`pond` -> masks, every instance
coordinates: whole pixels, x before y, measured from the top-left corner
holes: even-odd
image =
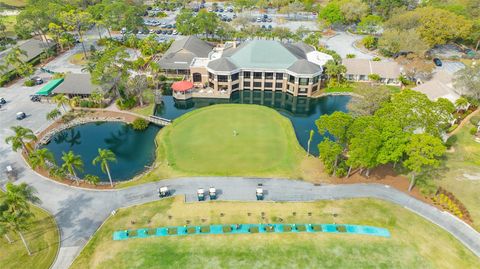
[[[81,156],[84,163],[84,171],[77,173],[79,177],[89,174],[100,176],[101,181],[108,181],[107,175],[102,172],[99,165],[93,166],[92,161],[98,154],[98,148],[109,149],[116,155],[117,162],[110,163],[110,172],[114,181],[128,180],[147,169],[145,168],[153,163],[155,156],[155,144],[154,140],[160,128],[154,125],[150,125],[145,131],[136,131],[128,124],[117,122],[96,122],[81,125],[65,130],[54,135],[48,144],[44,146],[54,154],[57,164],[61,165],[63,162],[61,158],[63,152],[67,152],[71,150],[76,154]]]
[[[255,104],[268,106],[273,108],[286,117],[290,119],[295,130],[296,135],[300,145],[306,149],[309,137],[310,130],[314,130],[315,134],[312,140],[310,152],[314,155],[318,157],[318,150],[317,145],[322,141],[323,137],[318,132],[314,121],[324,114],[330,114],[336,111],[347,111],[347,105],[351,98],[350,96],[327,96],[319,98],[295,97],[286,93],[277,92],[245,91],[238,91],[233,93],[230,99],[202,99],[176,100],[171,96],[163,96],[163,105],[158,105],[155,110],[155,115],[172,120],[186,113],[195,109],[215,104],[228,103]]]

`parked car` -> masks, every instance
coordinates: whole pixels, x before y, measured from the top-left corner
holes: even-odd
[[[262,20],[262,18],[258,18],[257,17],[256,22],[261,22]]]
[[[30,98],[31,101],[34,102],[40,102],[40,96],[36,95],[32,95]]]
[[[6,104],[6,100],[4,98],[0,98],[0,105],[2,105]]]
[[[36,85],[40,85],[44,82],[43,79],[37,76],[33,77],[31,79],[35,84]]]
[[[433,60],[434,64],[438,67],[441,67],[442,65],[442,61],[438,58],[434,58]]]
[[[19,112],[16,114],[16,118],[17,120],[21,120],[25,118],[26,118],[26,114],[23,112]]]

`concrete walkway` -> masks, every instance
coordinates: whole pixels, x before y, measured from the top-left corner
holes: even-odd
[[[318,186],[302,181],[279,179],[268,179],[224,177],[206,178],[186,178],[165,180],[160,183],[150,183],[121,190],[105,191],[86,190],[65,186],[43,178],[35,174],[30,170],[25,170],[20,181],[29,183],[38,190],[38,195],[43,202],[42,206],[53,214],[61,230],[61,244],[59,254],[53,268],[68,268],[88,240],[112,211],[119,208],[147,202],[157,200],[157,189],[162,185],[166,185],[173,190],[173,195],[186,195],[187,201],[196,201],[196,190],[201,187],[206,188],[214,185],[219,193],[219,200],[256,201],[255,190],[258,183],[263,183],[266,193],[265,200],[278,201],[307,201],[370,197],[392,202],[402,206],[433,222],[453,235],[478,256],[480,256],[480,234],[459,219],[411,197],[404,193],[386,186],[373,184],[331,185]]]

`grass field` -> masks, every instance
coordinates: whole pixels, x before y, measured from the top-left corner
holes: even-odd
[[[456,144],[454,146],[454,152],[447,153],[446,170],[437,182],[446,189],[454,194],[468,209],[474,221],[473,226],[478,230],[480,230],[480,197],[479,193],[480,189],[480,143],[476,142],[468,131],[474,126],[469,123],[464,126],[460,130],[456,135],[458,139]]]
[[[25,6],[27,1],[25,0],[0,0],[0,6],[4,6],[12,8],[24,7]]]
[[[149,89],[143,92],[144,102],[147,104],[142,107],[136,107],[131,110],[132,112],[145,116],[149,116],[153,114],[154,112],[155,101],[155,97],[153,91]]]
[[[3,21],[6,27],[5,34],[8,36],[15,36],[14,25],[15,27],[16,21],[16,16],[3,16]]]
[[[304,149],[299,145],[290,121],[271,108],[252,105],[229,104],[211,106],[193,111],[177,119],[170,125],[162,129],[156,139],[157,145],[155,169],[139,179],[125,184],[137,184],[142,182],[160,180],[158,179],[192,175],[199,176],[205,175],[218,176],[252,176],[301,178],[302,174],[300,166],[306,155]]]
[[[371,199],[359,199],[305,203],[275,203],[271,202],[257,203],[223,202],[183,203],[183,196],[119,210],[115,216],[109,218],[88,244],[74,263],[72,268],[480,268],[480,261],[453,237],[435,225],[403,208],[389,203]],[[188,219],[192,225],[227,223],[268,223],[279,222],[281,217],[284,223],[345,223],[370,225],[388,228],[392,234],[392,238],[354,235],[310,234],[266,234],[244,235],[201,235],[182,237],[135,239],[123,241],[112,241],[112,234],[115,230],[173,225],[184,225]]]
[[[82,66],[87,64],[87,59],[86,61],[85,56],[83,52],[81,52],[73,55],[69,58],[69,62],[75,65],[80,65]],[[87,52],[87,56],[88,55],[91,53]]]
[[[0,241],[0,268],[6,269],[9,268],[29,268],[48,269],[53,263],[59,247],[59,235],[56,224],[52,216],[43,210],[32,206],[32,210],[35,215],[35,219],[33,224],[29,231],[24,233],[24,235],[33,254],[29,257],[20,237],[13,233],[8,234],[15,243],[9,244],[2,235]]]

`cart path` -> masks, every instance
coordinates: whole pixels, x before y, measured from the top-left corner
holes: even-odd
[[[358,198],[370,197],[392,202],[410,210],[438,225],[454,236],[473,252],[480,257],[480,234],[465,223],[453,216],[397,190],[384,185],[374,184],[328,185],[319,186],[304,181],[283,179],[269,179],[230,177],[195,177],[164,180],[160,182],[150,183],[119,190],[102,191],[74,188],[54,182],[39,176],[29,169],[25,169],[21,174],[19,182],[25,182],[35,187],[42,202],[41,206],[53,214],[61,231],[61,242],[59,254],[52,268],[68,268],[90,238],[114,209],[159,200],[157,191],[160,186],[167,185],[172,191],[172,195],[185,195],[187,201],[196,201],[196,190],[200,188],[217,187],[218,200],[256,201],[255,190],[258,183],[262,183],[265,191],[265,201],[307,201]]]

